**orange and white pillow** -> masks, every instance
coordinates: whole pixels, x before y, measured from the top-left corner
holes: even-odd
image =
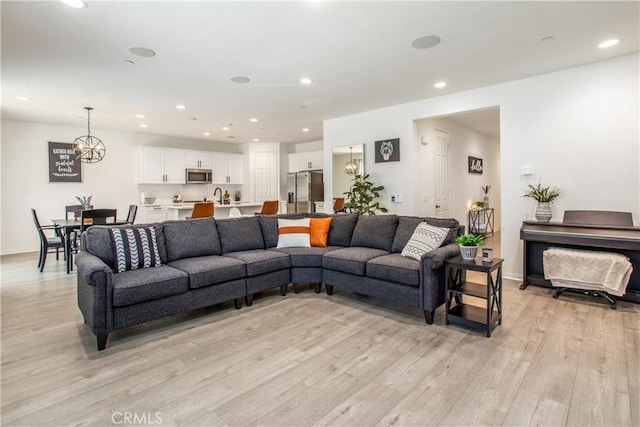
[[[279,231],[277,248],[298,247],[310,247],[310,218],[305,218],[303,219],[297,219],[293,220],[287,219],[278,219],[278,229]]]

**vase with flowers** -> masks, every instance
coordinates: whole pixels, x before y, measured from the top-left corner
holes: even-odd
[[[488,193],[491,187],[491,185],[486,185],[481,187],[482,188],[483,196],[483,207],[486,209],[490,208],[489,207],[489,198]]]
[[[523,196],[526,198],[531,198],[538,202],[536,207],[535,216],[538,222],[547,223],[552,219],[552,211],[551,204],[560,196],[560,190],[556,187],[546,186],[542,186],[540,181],[535,185],[529,184]]]

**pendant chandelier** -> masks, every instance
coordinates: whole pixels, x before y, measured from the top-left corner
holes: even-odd
[[[77,155],[76,158],[77,159],[84,163],[96,163],[101,161],[104,157],[106,153],[106,149],[103,142],[98,137],[91,136],[90,131],[90,113],[93,108],[91,107],[83,107],[87,110],[88,120],[88,129],[87,134],[76,138],[73,143],[73,147]]]
[[[356,175],[356,174],[358,170],[358,164],[353,159],[352,151],[352,147],[348,147],[350,148],[350,159],[345,165],[345,172],[346,174],[351,176]]]

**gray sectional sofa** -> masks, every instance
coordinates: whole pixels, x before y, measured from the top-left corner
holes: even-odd
[[[454,238],[465,229],[454,219],[417,218],[391,215],[375,216],[361,216],[354,214],[333,215],[326,247],[278,248],[278,218],[298,218],[302,215],[259,216],[217,220],[213,218],[175,221],[123,227],[131,229],[153,227],[161,266],[117,272],[115,244],[110,226],[93,226],[82,235],[82,251],[76,256],[78,304],[86,323],[97,338],[98,351],[104,349],[110,332],[164,317],[234,299],[236,309],[241,308],[243,298],[248,306],[252,305],[254,293],[279,286],[281,295],[286,296],[288,284],[293,282],[296,293],[301,283],[313,284],[317,293],[324,282],[328,295],[338,288],[387,299],[423,309],[427,323],[432,323],[434,310],[444,303],[444,260],[460,253]],[[421,221],[450,229],[445,242],[441,247],[426,254],[418,261],[399,254]]]

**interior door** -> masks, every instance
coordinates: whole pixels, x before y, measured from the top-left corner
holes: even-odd
[[[448,162],[449,140],[449,133],[434,128],[434,144],[435,194],[435,214],[437,218],[445,218],[449,217],[449,171]]]
[[[255,201],[260,202],[267,200],[278,200],[277,183],[276,152],[273,151],[255,152],[255,168],[254,183]]]

